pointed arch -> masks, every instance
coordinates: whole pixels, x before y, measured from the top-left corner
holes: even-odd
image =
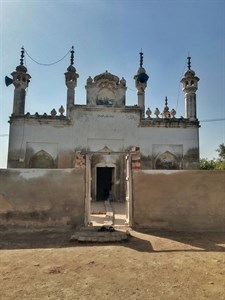
[[[162,169],[175,170],[180,169],[180,166],[179,161],[176,155],[175,155],[169,151],[165,151],[165,152],[161,154],[156,158],[155,163],[155,169]]]
[[[41,150],[36,153],[30,158],[29,167],[32,168],[44,168],[48,169],[56,167],[54,165],[54,160],[51,155],[47,152],[43,150]]]

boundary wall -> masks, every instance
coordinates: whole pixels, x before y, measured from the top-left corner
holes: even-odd
[[[133,227],[149,228],[153,230],[184,231],[221,231],[225,232],[225,171],[191,171],[148,170],[144,171],[133,171]]]
[[[147,228],[153,230],[176,231],[221,231],[225,232],[225,172],[221,171],[180,171],[158,170],[134,170],[132,176],[132,226],[136,228]],[[72,226],[83,225],[85,216],[85,169],[0,169],[0,226],[11,227],[11,226],[39,228],[42,227]]]
[[[84,203],[85,188],[84,181],[85,177],[83,169],[57,169],[53,170],[45,169],[0,169],[0,226],[11,226],[32,227],[36,228],[41,227],[52,227],[69,225],[74,226],[79,225],[84,223],[85,210]]]

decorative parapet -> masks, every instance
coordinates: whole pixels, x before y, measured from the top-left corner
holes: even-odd
[[[65,110],[62,104],[59,109],[60,116],[57,116],[57,112],[54,107],[49,114],[51,115],[49,115],[46,113],[45,113],[42,115],[41,115],[37,112],[33,115],[31,115],[28,111],[25,115],[21,116],[21,115],[18,116],[14,114],[11,115],[10,119],[14,118],[18,119],[22,117],[26,118],[27,119],[33,118],[38,119],[44,118],[44,119],[48,118],[53,119],[51,118],[64,119],[67,117],[65,116],[64,115]]]
[[[191,121],[189,119],[181,118],[150,118],[152,119],[146,118],[148,119],[141,120],[138,126],[141,127],[158,127],[175,128],[179,128],[196,127],[200,127],[199,120]]]
[[[178,127],[176,128],[184,127],[182,128],[189,127],[200,127],[199,122],[197,119],[193,120],[188,119],[190,118],[186,118],[180,117],[181,118],[176,118],[176,113],[175,109],[169,110],[167,96],[165,99],[165,106],[162,112],[160,114],[160,111],[157,107],[154,112],[155,118],[151,117],[152,113],[151,109],[149,107],[146,111],[146,115],[147,115],[146,119],[142,119],[139,125],[139,127]]]
[[[57,115],[57,112],[55,108],[52,109],[50,113],[51,114],[43,113],[45,114],[40,114],[37,112],[34,114],[30,114],[28,111],[26,114],[22,115],[18,115],[12,114],[10,118],[9,123],[12,123],[12,121],[18,120],[35,120],[33,121],[37,120],[39,122],[43,121],[43,122],[47,121],[51,122],[52,121],[66,121],[67,124],[69,121],[69,120],[64,114],[65,110],[63,106],[61,104],[61,106],[58,111],[59,111],[60,115]]]

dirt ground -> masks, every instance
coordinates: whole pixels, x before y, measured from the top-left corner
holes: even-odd
[[[70,243],[69,239],[74,230],[66,230],[42,230],[30,231],[0,230],[0,299],[6,300],[11,299],[77,299],[81,300],[96,299],[196,299],[225,299],[225,233],[187,233],[141,232],[131,230],[131,238],[128,242],[109,244],[84,244],[76,242]]]

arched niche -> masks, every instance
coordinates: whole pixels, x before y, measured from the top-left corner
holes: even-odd
[[[165,151],[165,152],[159,155],[156,159],[155,165],[155,169],[161,169],[172,170],[176,170],[180,169],[179,165],[179,161],[177,157],[172,153],[168,151]]]
[[[99,105],[113,105],[113,103],[115,99],[115,95],[113,91],[106,87],[107,88],[103,88],[99,90],[97,97],[96,104]]]
[[[54,165],[54,161],[51,155],[45,151],[43,150],[41,150],[33,155],[30,160],[29,167],[32,168],[41,168],[50,169],[55,167]]]

